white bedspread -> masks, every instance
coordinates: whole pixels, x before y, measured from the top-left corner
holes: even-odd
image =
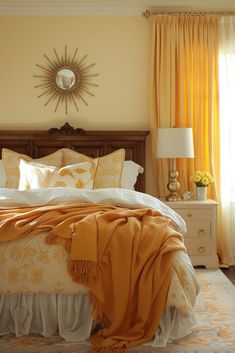
[[[174,211],[158,199],[147,194],[127,189],[111,188],[107,188],[91,190],[68,188],[49,188],[28,190],[20,191],[16,189],[0,188],[0,207],[10,207],[25,206],[29,205],[33,206],[42,205],[48,205],[69,204],[85,202],[90,202],[116,205],[121,207],[138,208],[150,208],[155,209],[171,219],[177,230],[183,233],[186,231],[185,223],[183,219]]]

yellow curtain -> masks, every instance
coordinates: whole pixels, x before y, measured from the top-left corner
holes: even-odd
[[[219,187],[219,117],[218,113],[219,107],[218,94],[218,15],[173,15],[151,15],[151,26],[151,121],[150,125],[152,140],[152,149],[155,174],[159,197],[164,197],[167,193],[166,187],[168,180],[169,161],[156,158],[156,134],[159,127],[193,127],[195,159],[177,159],[177,169],[179,173],[179,181],[181,185],[180,195],[186,190],[194,190],[189,180],[190,175],[196,170],[205,170],[211,172],[215,179],[215,183],[208,187],[208,194],[216,200],[216,187]]]

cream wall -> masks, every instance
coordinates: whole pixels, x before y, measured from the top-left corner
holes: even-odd
[[[149,61],[150,43],[149,22],[140,16],[113,17],[109,16],[53,17],[18,17],[1,17],[0,26],[0,75],[1,79],[0,90],[0,129],[46,129],[52,127],[60,127],[66,120],[73,126],[88,129],[149,130]],[[45,98],[36,98],[42,91],[33,87],[40,81],[32,76],[42,73],[35,64],[46,65],[45,54],[52,59],[54,55],[53,51],[55,47],[60,57],[64,51],[64,45],[67,45],[68,53],[73,54],[75,49],[78,48],[78,58],[82,58],[87,53],[87,64],[95,62],[96,66],[92,71],[100,74],[94,81],[98,83],[100,87],[91,89],[95,97],[86,96],[88,107],[83,102],[79,101],[79,113],[70,105],[68,115],[65,114],[64,106],[60,107],[55,114],[54,110],[55,106],[54,102],[44,106]],[[149,157],[146,168],[147,180],[147,192],[155,193],[154,183],[152,179],[151,162]],[[149,144],[147,144],[147,153],[149,156]]]

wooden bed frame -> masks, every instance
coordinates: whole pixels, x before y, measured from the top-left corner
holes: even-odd
[[[149,133],[148,131],[88,131],[78,128],[73,128],[67,123],[60,128],[53,128],[49,130],[0,130],[0,156],[2,148],[7,148],[17,152],[26,154],[34,158],[40,158],[62,148],[69,148],[89,156],[93,158],[105,155],[114,151],[120,148],[124,148],[126,151],[126,160],[132,160],[144,167],[145,167],[145,142],[146,138]],[[145,178],[144,173],[139,175],[135,188],[138,191],[145,192]]]

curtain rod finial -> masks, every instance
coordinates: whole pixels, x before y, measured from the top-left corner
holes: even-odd
[[[148,10],[146,10],[141,14],[147,19],[151,16],[151,12],[147,9]]]

